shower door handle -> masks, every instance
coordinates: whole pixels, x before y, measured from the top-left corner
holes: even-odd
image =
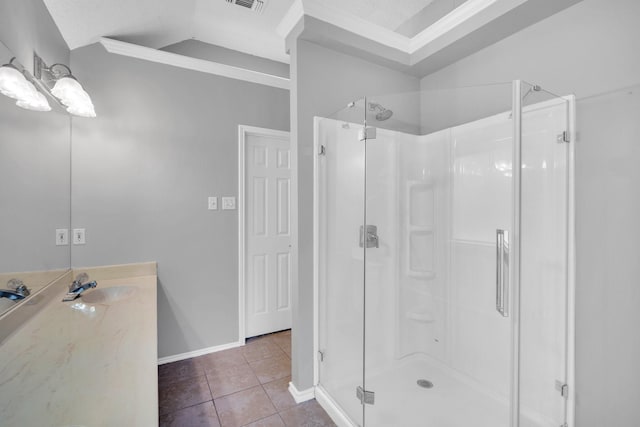
[[[509,233],[505,230],[497,229],[496,232],[496,310],[504,317],[509,317],[509,312],[508,308],[509,302],[509,281],[510,277],[509,270]]]

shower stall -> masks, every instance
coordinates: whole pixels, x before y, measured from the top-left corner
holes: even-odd
[[[315,118],[315,343],[317,354],[315,368],[316,398],[339,426],[393,427],[573,427],[573,172],[574,98],[556,96],[535,85],[517,81],[509,83],[368,97],[352,103],[328,118]]]

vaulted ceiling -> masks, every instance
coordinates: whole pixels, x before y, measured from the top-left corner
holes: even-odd
[[[282,62],[289,62],[282,37],[276,33],[276,28],[295,0],[268,0],[264,11],[260,13],[229,3],[225,0],[44,0],[69,47],[73,49],[96,42],[101,37],[109,37],[153,48],[159,48],[188,39],[193,39]],[[393,30],[434,0],[313,0],[315,3]]]

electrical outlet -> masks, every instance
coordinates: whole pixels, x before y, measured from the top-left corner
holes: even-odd
[[[236,199],[237,198],[229,196],[231,197],[222,197],[222,209],[225,210],[232,210],[236,209]]]
[[[79,228],[77,229],[73,229],[73,244],[76,245],[83,245],[86,243],[85,234],[85,229],[83,228]]]
[[[59,246],[64,246],[69,244],[69,229],[56,229],[56,245]]]
[[[217,197],[213,196],[209,196],[211,197],[208,197],[208,209],[211,210],[216,210],[218,209],[217,204]]]

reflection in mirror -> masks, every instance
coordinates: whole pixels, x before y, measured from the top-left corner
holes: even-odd
[[[0,315],[23,301],[35,300],[34,294],[68,270],[70,266],[69,228],[70,224],[70,119],[66,112],[51,99],[47,99],[52,111],[33,111],[18,107],[15,99],[0,94]],[[11,51],[0,41],[0,65],[8,64],[13,57]],[[22,71],[23,67],[15,60],[11,63],[18,70]],[[62,233],[56,230],[64,230],[67,236],[65,241]]]

